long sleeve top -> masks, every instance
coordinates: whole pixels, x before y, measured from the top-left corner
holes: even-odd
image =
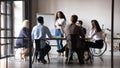
[[[50,38],[52,38],[52,36],[48,27],[43,25],[39,23],[37,23],[37,25],[33,27],[31,35],[32,35],[32,39],[34,40],[35,39],[40,39],[41,48],[44,48],[46,44],[45,42],[45,38],[48,36]]]
[[[24,27],[23,27],[20,32],[18,37],[22,37],[22,39],[18,38],[17,37],[16,44],[17,46],[22,47],[28,47],[29,42],[28,44],[29,40],[30,39],[26,39],[29,37],[29,29]]]

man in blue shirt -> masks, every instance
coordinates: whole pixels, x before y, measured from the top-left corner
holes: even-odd
[[[36,51],[38,52],[35,54],[38,54],[38,63],[40,61],[45,64],[47,62],[44,58],[45,55],[49,52],[51,48],[49,48],[51,47],[47,48],[45,40],[47,34],[49,38],[52,38],[52,36],[48,27],[43,25],[44,23],[44,18],[40,16],[39,18],[38,16],[38,21],[37,25],[34,26],[32,30],[32,35],[31,33],[32,37],[32,41],[33,39],[35,41],[35,45],[38,46],[35,48],[39,48],[41,49]]]

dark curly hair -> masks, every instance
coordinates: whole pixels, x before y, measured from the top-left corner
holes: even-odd
[[[63,12],[62,11],[58,11],[56,14],[56,16],[55,20],[59,19],[58,18],[58,13],[60,13],[62,19],[63,18],[64,18],[66,22],[66,18]]]

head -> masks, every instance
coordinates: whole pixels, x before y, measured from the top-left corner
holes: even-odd
[[[39,16],[38,19],[38,23],[44,24],[44,18],[41,16]]]
[[[29,20],[24,20],[23,23],[23,27],[28,28],[29,28]]]
[[[76,23],[76,25],[80,26],[81,28],[83,23],[82,21],[83,20],[78,20]]]
[[[58,11],[56,14],[56,20],[59,18],[64,18],[66,20],[64,13],[62,11]]]
[[[92,28],[93,28],[97,29],[95,30],[99,32],[103,30],[101,29],[97,20],[91,20]]]
[[[71,21],[74,25],[77,21],[78,19],[78,16],[76,15],[72,15],[71,17]]]

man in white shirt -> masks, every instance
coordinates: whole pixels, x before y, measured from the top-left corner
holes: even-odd
[[[37,25],[34,26],[32,30],[32,34],[30,35],[32,35],[32,39],[35,40],[35,44],[38,45],[41,50],[37,50],[37,53],[35,54],[38,54],[38,61],[40,61],[45,64],[47,62],[44,58],[45,55],[49,52],[51,48],[49,47],[47,48],[45,40],[47,34],[49,38],[52,38],[52,36],[48,27],[43,25],[44,23],[44,18],[40,16],[39,18],[38,16],[38,21]],[[37,48],[37,47],[36,46],[36,48]]]

